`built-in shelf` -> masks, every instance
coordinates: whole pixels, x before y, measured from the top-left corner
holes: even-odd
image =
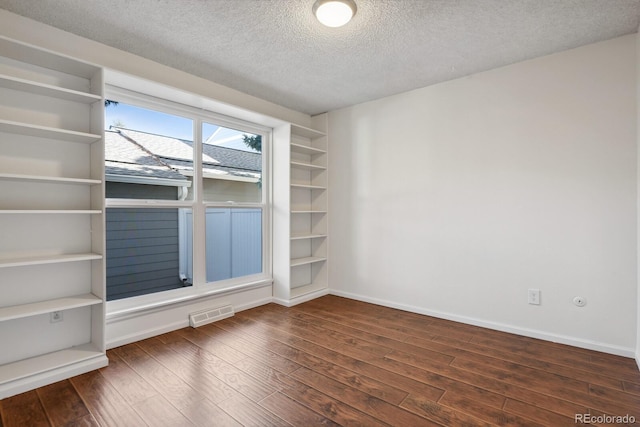
[[[58,177],[50,176],[29,175],[15,174],[0,173],[0,180],[26,181],[48,183],[72,184],[83,185],[98,185],[103,182],[100,180],[77,178]]]
[[[8,75],[0,74],[0,87],[40,95],[81,103],[89,104],[102,100],[101,96],[93,94],[60,87],[10,76]]]
[[[0,155],[0,161],[4,166],[0,174],[0,183],[6,194],[0,194],[0,222],[3,230],[12,230],[11,235],[1,236],[0,274],[6,279],[0,288],[0,328],[3,332],[0,353],[0,399],[106,366],[105,330],[104,195],[104,71],[101,67],[0,35],[0,90],[4,96],[0,96],[0,129],[4,150]],[[50,322],[48,313],[68,311],[62,322]]]
[[[102,255],[93,253],[82,253],[78,254],[55,255],[45,256],[25,257],[8,259],[0,259],[0,268],[19,267],[35,265],[50,264],[70,262],[77,262],[102,259]]]
[[[100,214],[103,212],[100,210],[0,210],[0,214],[70,214],[95,215]]]
[[[275,133],[281,135],[283,144],[273,153],[274,175],[274,205],[278,214],[274,216],[274,276],[278,278],[274,282],[273,290],[274,302],[288,306],[295,305],[328,293],[328,254],[328,217],[328,140],[326,132],[297,125],[291,124],[289,128]],[[309,122],[319,129],[328,129],[327,115],[318,115]],[[288,144],[283,143],[286,135]]]
[[[325,190],[326,188],[327,187],[314,185],[306,184],[293,184],[292,182],[291,187],[294,188],[308,189],[317,190]]]
[[[296,161],[291,161],[291,166],[296,168],[308,170],[326,170],[326,167],[324,166],[317,165],[313,164],[300,162]]]
[[[291,151],[298,153],[303,154],[311,155],[326,154],[326,151],[321,149],[304,145],[293,143],[291,143]]]
[[[293,210],[289,213],[294,214],[325,214],[328,212],[325,210]]]
[[[292,259],[291,260],[290,266],[293,267],[322,262],[326,261],[326,258],[322,257],[306,257],[302,258],[298,258]]]
[[[325,133],[317,130],[295,124],[291,124],[291,131],[292,135],[300,136],[306,138],[313,140],[314,139],[320,138],[326,135]]]
[[[295,235],[291,235],[290,239],[293,240],[299,240],[312,239],[325,238],[328,236],[325,234],[293,234]]]
[[[56,311],[60,311],[84,307],[103,303],[102,299],[92,294],[86,294],[82,295],[48,300],[33,303],[4,307],[0,308],[0,321],[7,321],[49,313]]]
[[[74,364],[89,361],[92,359],[105,359],[106,357],[103,351],[100,351],[94,344],[86,344],[18,361],[0,366],[0,385],[19,380],[24,378],[36,376],[45,372],[65,367]],[[0,387],[0,396],[2,396],[2,391]],[[100,362],[103,365],[107,364]]]
[[[101,140],[102,136],[101,135],[50,127],[31,124],[0,119],[0,132],[4,132],[43,138],[62,140],[64,141],[80,143],[92,143]]]
[[[327,292],[328,287],[326,283],[320,282],[316,282],[314,283],[306,284],[295,287],[291,289],[290,296],[292,300],[314,293],[323,291]]]
[[[4,36],[0,36],[0,51],[2,56],[26,63],[52,70],[84,78],[90,79],[101,69],[94,65],[79,61],[75,59],[23,43],[18,43]]]

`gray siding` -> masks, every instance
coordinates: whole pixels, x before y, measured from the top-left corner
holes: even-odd
[[[178,210],[170,208],[164,209],[125,209],[111,208],[106,211],[107,283],[107,299],[112,300],[178,288],[184,286],[179,277]]]
[[[178,191],[177,187],[141,184],[137,184],[113,182],[106,182],[106,198],[146,199],[171,200],[177,200]]]

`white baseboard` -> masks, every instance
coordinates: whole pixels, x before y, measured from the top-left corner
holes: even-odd
[[[36,373],[32,375],[0,385],[0,399],[2,399],[22,393],[69,378],[107,366],[108,360],[106,356],[100,355],[101,356],[78,362],[57,368]]]
[[[421,307],[398,303],[391,301],[373,298],[367,296],[334,290],[330,290],[330,294],[338,296],[406,311],[467,324],[519,335],[539,339],[602,352],[633,358],[635,357],[640,369],[640,356],[636,354],[635,349],[605,344],[593,341],[536,330],[514,326],[497,322],[492,322],[484,320],[426,309]]]
[[[329,288],[325,288],[319,290],[295,297],[288,300],[274,297],[271,302],[273,302],[286,307],[292,307],[299,304],[321,297],[329,294],[330,292]]]
[[[106,345],[107,349],[113,348],[156,336],[189,326],[189,314],[211,307],[226,305],[233,305],[235,313],[273,302],[270,286],[241,291],[219,297],[211,297],[186,303],[181,303],[159,309],[143,310],[137,313],[127,313],[123,316],[107,317],[107,334]]]
[[[106,344],[106,348],[110,349],[128,344],[139,341],[176,330],[189,326],[189,320],[187,319],[176,322],[164,324],[157,327],[144,329],[145,330],[137,330],[130,334],[124,335],[120,335],[116,338],[109,339]]]

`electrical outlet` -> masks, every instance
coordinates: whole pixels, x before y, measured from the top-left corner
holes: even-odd
[[[540,305],[540,290],[538,289],[528,289],[528,303],[534,305]]]
[[[50,323],[55,323],[63,321],[63,312],[61,311],[55,311],[50,313]]]

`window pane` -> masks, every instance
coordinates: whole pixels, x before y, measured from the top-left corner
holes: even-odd
[[[192,226],[190,209],[162,208],[107,208],[106,213],[106,238],[107,300],[113,300],[191,286],[192,282]]]
[[[106,109],[105,152],[106,198],[178,200],[189,200],[192,194],[193,159],[193,121],[186,118],[121,103],[110,103]]]
[[[262,199],[262,136],[219,126],[203,122],[202,128],[203,148],[203,193],[204,201],[211,202],[224,202],[228,201],[261,203]]]
[[[233,208],[207,208],[206,213],[206,270],[207,282],[211,282],[260,273],[262,272],[262,210],[258,208],[249,209]]]

